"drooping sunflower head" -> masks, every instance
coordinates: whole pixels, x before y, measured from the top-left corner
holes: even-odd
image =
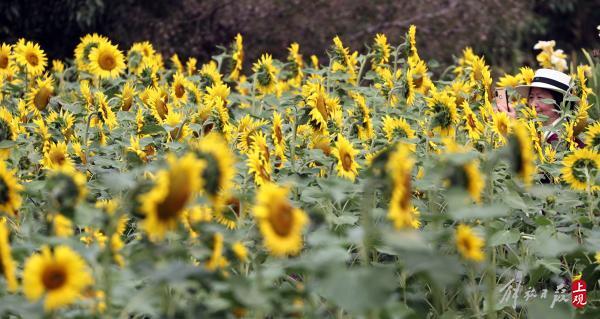
[[[456,246],[459,252],[465,259],[474,261],[479,262],[483,260],[485,256],[483,250],[484,240],[475,233],[472,228],[466,225],[460,224],[456,231],[455,238]]]
[[[46,55],[42,49],[40,48],[39,44],[29,41],[25,41],[25,39],[20,39],[16,45],[15,44],[14,52],[17,63],[26,70],[29,75],[36,76],[43,73],[47,65],[47,59]]]
[[[139,210],[144,216],[142,227],[151,240],[162,240],[167,232],[176,228],[181,215],[188,204],[201,190],[204,184],[201,178],[201,174],[202,170],[205,166],[205,162],[199,159],[193,154],[190,153],[183,156],[178,159],[172,154],[167,157],[168,165],[168,169],[159,171],[156,176],[155,184],[149,192],[139,195],[138,200],[142,205]]]
[[[513,133],[509,136],[508,140],[510,160],[510,164],[512,169],[523,181],[527,185],[531,185],[533,177],[536,171],[536,166],[534,162],[534,156],[532,144],[532,139],[530,138],[529,131],[526,125],[520,121],[515,121],[513,125]]]
[[[263,54],[259,60],[253,64],[253,70],[257,87],[260,93],[265,94],[273,93],[276,89],[277,77],[277,70],[273,64],[272,60],[272,56],[269,54]]]
[[[82,297],[85,289],[95,282],[83,258],[68,246],[64,245],[55,247],[43,246],[41,252],[30,256],[25,263],[23,275],[23,287],[25,296],[31,301],[36,301],[44,297],[44,310],[50,311],[64,307],[73,303]]]
[[[117,47],[109,42],[101,42],[98,46],[91,49],[89,56],[90,63],[89,64],[89,71],[100,78],[105,79],[112,79],[117,77],[125,71],[126,67],[123,54]]]
[[[289,189],[271,183],[266,183],[260,188],[256,198],[256,203],[253,210],[253,214],[257,221],[266,247],[273,255],[277,256],[296,255],[303,247],[302,232],[305,226],[308,222],[308,217],[301,209],[294,207],[288,198]]]
[[[600,185],[597,184],[595,178],[600,171],[600,157],[599,153],[587,148],[577,149],[572,153],[563,159],[563,167],[561,171],[563,179],[575,190],[588,191],[588,185],[590,191],[600,190]]]
[[[355,157],[358,151],[354,149],[351,143],[342,135],[338,134],[336,143],[332,153],[337,159],[337,167],[338,175],[354,181],[358,173],[358,169],[360,166],[356,161]]]

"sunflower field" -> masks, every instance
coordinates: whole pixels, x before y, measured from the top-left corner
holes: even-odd
[[[586,65],[570,65],[552,40],[537,43],[539,66],[570,72],[574,82],[569,96],[563,101],[559,126],[544,127],[544,118],[515,93],[514,86],[531,83],[535,71],[527,66],[494,80],[485,59],[468,48],[436,79],[418,52],[414,25],[397,44],[390,43],[384,34],[378,34],[362,53],[352,51],[335,36],[325,59],[302,55],[299,43],[290,44],[288,56],[277,59],[266,53],[256,62],[245,61],[243,39],[240,34],[211,61],[181,60],[176,54],[166,59],[148,42],[138,42],[125,51],[103,36],[91,34],[82,38],[71,59],[49,61],[41,46],[25,39],[0,46],[0,318],[414,318],[600,318],[600,127],[599,116],[600,68],[588,54]],[[517,120],[494,110],[493,87],[505,87],[518,112]],[[587,304],[577,309],[571,305],[571,281],[579,279],[587,282]],[[560,137],[550,143],[546,137],[552,130]]]

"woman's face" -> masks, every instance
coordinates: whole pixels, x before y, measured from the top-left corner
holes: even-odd
[[[542,102],[542,100],[547,99],[554,99],[550,91],[542,88],[532,87],[529,93],[528,100],[528,104],[536,109],[537,113],[548,117],[547,122],[546,120],[545,125],[551,125],[555,120],[559,118],[559,114],[555,108],[554,104],[547,104]]]

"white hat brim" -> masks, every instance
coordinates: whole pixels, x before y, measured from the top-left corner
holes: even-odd
[[[564,95],[566,91],[555,87],[555,86],[549,84],[537,82],[534,82],[530,85],[520,85],[514,88],[522,97],[527,98],[528,98],[529,90],[534,87],[542,88],[546,89],[560,93]]]

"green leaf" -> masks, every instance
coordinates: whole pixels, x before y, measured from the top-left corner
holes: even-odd
[[[507,207],[499,205],[492,205],[490,206],[481,207],[475,206],[465,207],[461,209],[454,210],[449,212],[449,214],[452,218],[456,220],[477,219],[486,219],[507,216],[510,210]]]
[[[4,140],[0,142],[0,149],[6,149],[14,147],[16,144],[16,142],[11,140]]]
[[[518,242],[520,238],[520,234],[518,230],[502,230],[498,232],[497,232],[492,235],[488,241],[488,245],[489,247],[493,247],[508,244],[512,244]]]

